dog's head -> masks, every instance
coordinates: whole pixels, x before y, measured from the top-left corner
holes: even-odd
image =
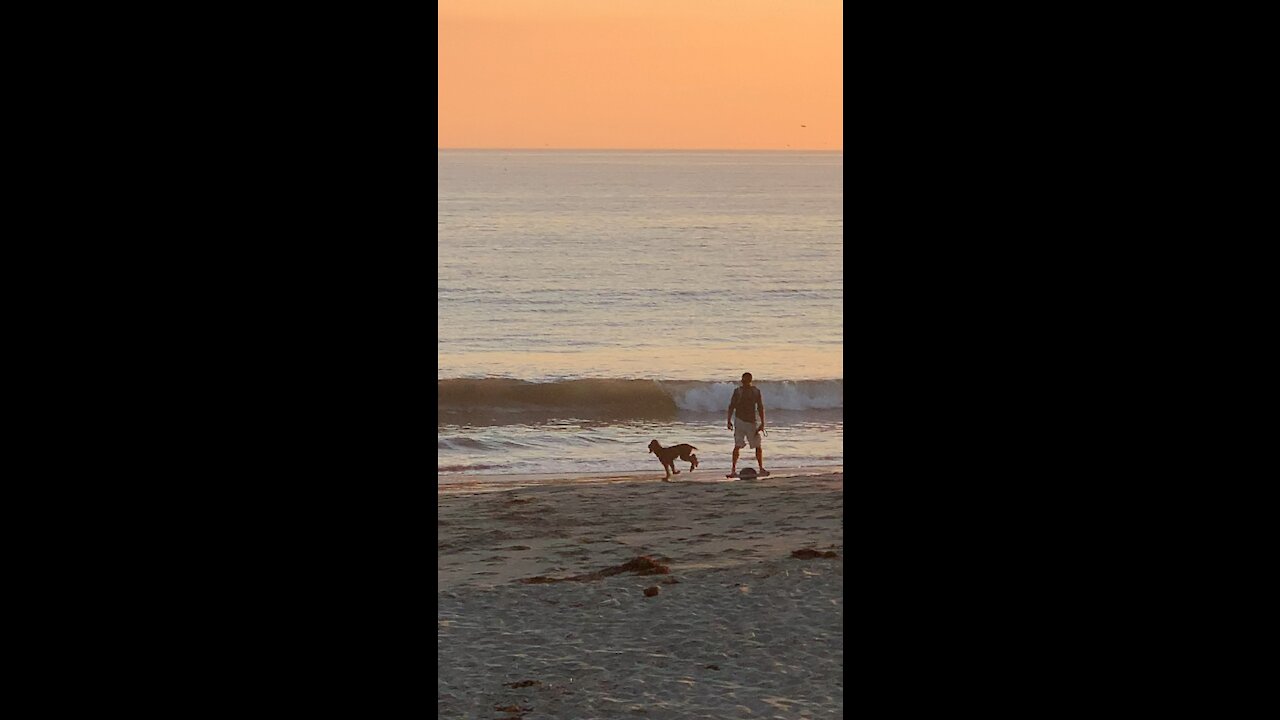
[[[648,453],[654,453],[657,449],[661,449],[660,443],[655,439],[649,443],[648,448]]]

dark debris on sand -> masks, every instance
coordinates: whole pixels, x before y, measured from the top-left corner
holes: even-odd
[[[579,582],[596,580],[626,572],[631,572],[642,576],[647,575],[670,574],[670,567],[648,556],[639,556],[625,563],[598,571],[565,578],[555,578],[543,576],[521,579],[517,581],[524,584],[538,584],[573,581]]]
[[[541,682],[536,680],[526,680],[509,683],[504,683],[505,687],[518,688],[527,687],[541,684]]]
[[[826,558],[835,558],[839,556],[834,551],[820,552],[816,550],[805,548],[807,549],[796,550],[791,553],[792,557],[801,559]]]

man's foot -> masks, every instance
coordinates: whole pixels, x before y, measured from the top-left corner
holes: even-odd
[[[670,476],[667,476],[663,478],[663,482],[670,482]]]
[[[725,476],[727,478],[735,478],[739,477],[737,471],[733,471]]]
[[[757,475],[761,477],[770,475],[770,472],[764,468],[760,468],[760,469]]]

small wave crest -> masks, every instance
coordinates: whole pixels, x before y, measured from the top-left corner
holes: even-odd
[[[438,465],[438,473],[457,472],[462,472],[503,468],[509,466],[501,464],[456,464],[452,465]]]
[[[451,438],[438,438],[437,450],[482,450],[491,449],[489,445],[482,441],[467,437],[455,437]]]

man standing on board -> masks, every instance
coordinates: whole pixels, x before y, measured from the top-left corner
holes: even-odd
[[[765,425],[765,410],[760,389],[752,385],[753,375],[746,371],[741,378],[741,387],[735,389],[728,407],[727,418],[728,429],[734,430],[735,444],[732,455],[732,463],[731,472],[725,477],[732,478],[739,477],[736,468],[739,458],[741,448],[749,442],[754,451],[759,468],[759,476],[766,476],[770,474],[763,466],[762,435]],[[759,424],[755,423],[757,406],[759,410]],[[737,416],[737,426],[735,430],[734,420],[735,408]]]

